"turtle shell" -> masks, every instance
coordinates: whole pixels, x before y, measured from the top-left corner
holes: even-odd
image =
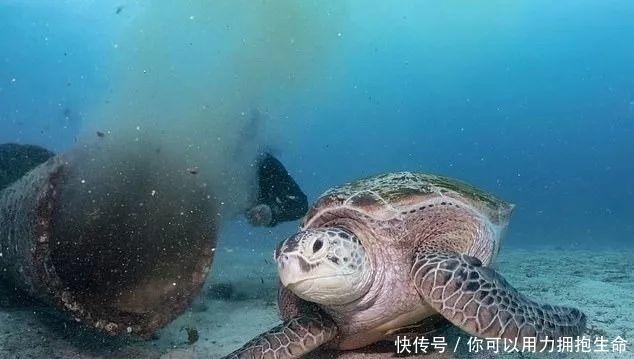
[[[321,195],[305,216],[302,223],[302,228],[315,227],[327,222],[329,213],[336,209],[346,208],[378,220],[388,220],[400,214],[416,211],[417,205],[435,198],[442,202],[443,198],[454,199],[472,208],[488,218],[493,224],[502,225],[507,224],[514,205],[504,201],[470,184],[451,178],[437,175],[407,172],[396,172],[383,174],[354,181],[332,188]]]

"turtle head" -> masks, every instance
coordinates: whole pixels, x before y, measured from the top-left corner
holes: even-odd
[[[324,305],[338,305],[350,303],[367,293],[372,281],[372,269],[365,250],[358,238],[352,233],[337,228],[325,228],[321,229],[311,229],[299,232],[282,242],[275,251],[275,258],[282,284],[302,299]]]

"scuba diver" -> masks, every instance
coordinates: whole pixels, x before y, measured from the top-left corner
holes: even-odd
[[[250,224],[254,226],[260,226],[273,227],[281,222],[291,221],[299,219],[307,212],[308,208],[307,198],[298,185],[288,173],[282,163],[269,153],[263,153],[258,160],[257,176],[258,184],[258,193],[255,205],[246,211],[246,216]]]
[[[308,208],[307,197],[279,160],[269,153],[265,152],[258,157],[257,164],[257,182],[258,186],[257,197],[251,207],[245,211],[245,215],[249,223],[253,226],[273,227],[282,222],[297,220],[305,214]],[[54,153],[38,146],[7,143],[0,145],[0,190],[5,188],[31,170],[55,155]]]

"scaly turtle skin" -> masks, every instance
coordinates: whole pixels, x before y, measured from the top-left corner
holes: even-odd
[[[586,318],[582,312],[573,308],[540,304],[522,295],[488,266],[495,258],[513,206],[468,184],[440,176],[402,172],[386,174],[350,183],[327,191],[307,213],[299,232],[282,242],[275,251],[281,283],[279,294],[279,305],[283,323],[257,337],[225,358],[285,359],[298,358],[320,346],[345,350],[358,348],[404,333],[425,334],[442,327],[447,321],[474,336],[515,340],[521,345],[525,336],[540,339],[580,335],[585,328]]]

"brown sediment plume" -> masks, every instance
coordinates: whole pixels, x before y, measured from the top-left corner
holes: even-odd
[[[148,337],[175,318],[189,306],[202,285],[211,265],[216,237],[216,204],[206,185],[191,175],[166,155],[150,157],[142,152],[112,151],[106,156],[90,147],[83,147],[68,154],[54,157],[30,172],[18,181],[0,192],[0,279],[10,282],[17,290],[53,307],[66,316],[112,335],[127,333]]]
[[[254,195],[255,162],[259,151],[265,146],[285,142],[287,121],[301,121],[305,119],[286,119],[280,111],[298,91],[320,86],[328,75],[321,72],[340,42],[336,31],[346,9],[342,2],[225,0],[215,1],[193,0],[185,2],[136,2],[121,13],[122,24],[109,55],[109,93],[104,106],[96,106],[89,114],[85,129],[88,136],[94,136],[95,131],[105,132],[122,146],[139,139],[171,153],[178,153],[186,164],[214,189],[223,204],[220,213],[230,218],[248,208]]]

